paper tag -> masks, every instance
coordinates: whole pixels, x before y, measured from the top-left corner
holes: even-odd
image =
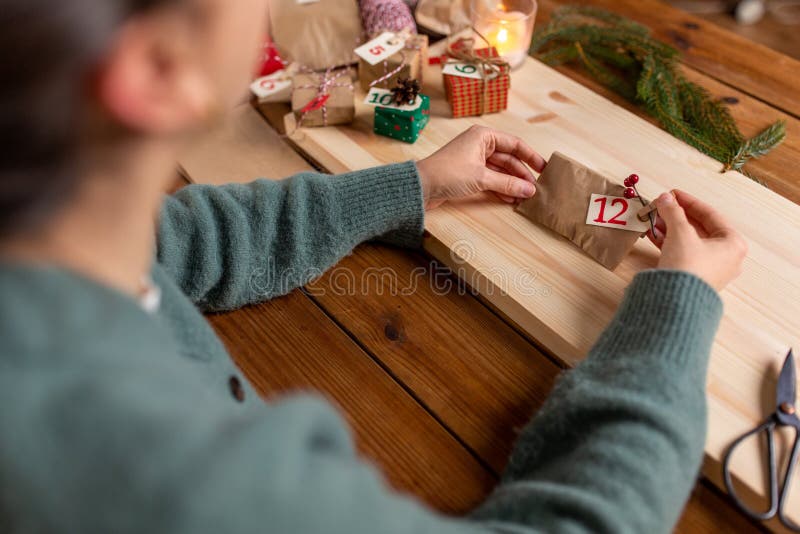
[[[422,99],[419,95],[415,100],[415,103],[410,105],[406,104],[398,105],[394,103],[392,91],[379,88],[372,88],[367,95],[364,101],[365,104],[395,109],[403,111],[412,111],[418,109],[422,103]]]
[[[642,233],[649,229],[649,223],[640,221],[637,216],[638,199],[627,199],[623,197],[610,196],[597,194],[592,194],[588,209],[586,224]]]
[[[368,63],[374,65],[390,57],[405,47],[405,39],[392,32],[385,32],[376,38],[356,48],[354,52]]]
[[[449,62],[444,65],[441,73],[456,76],[477,79],[482,79],[482,77],[478,67],[472,64],[456,62]],[[499,74],[497,72],[493,72],[486,78],[489,80],[496,78]]]
[[[292,85],[291,79],[287,79],[288,76],[285,70],[281,70],[267,76],[258,79],[253,82],[250,87],[251,92],[262,102],[268,101],[273,101],[284,96],[290,96]]]

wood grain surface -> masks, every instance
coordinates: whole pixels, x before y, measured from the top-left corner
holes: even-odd
[[[475,507],[494,484],[496,478],[410,395],[406,392],[365,352],[332,322],[301,292],[294,293],[256,306],[242,313],[210,316],[211,322],[238,364],[254,386],[269,399],[275,400],[276,396],[300,392],[321,394],[338,406],[355,432],[359,449],[368,459],[378,462],[388,480],[395,489],[412,494],[445,513],[462,514]]]
[[[353,427],[359,450],[379,466],[395,489],[412,492],[434,508],[447,513],[463,513],[488,490],[485,475],[463,457],[465,449],[478,457],[486,472],[496,476],[505,462],[517,429],[545,398],[559,369],[512,327],[497,318],[438,265],[420,254],[376,245],[364,245],[339,265],[365,277],[367,291],[361,296],[322,295],[319,290],[332,287],[335,270],[307,288],[307,295],[297,290],[284,299],[209,317],[233,356],[257,389],[269,400],[293,391],[313,389],[334,400]],[[189,177],[200,183],[225,183],[219,176],[245,176],[248,172],[271,177],[311,168],[289,157],[290,171],[283,157],[283,141],[267,125],[248,122],[251,134],[262,137],[257,160],[253,160],[250,144],[240,144],[235,136],[209,135],[220,140],[218,145],[205,144],[209,151],[203,158],[216,154],[225,157],[211,165],[196,165],[190,156],[180,162],[195,173]],[[401,416],[391,421],[392,431],[373,432],[373,412],[363,407],[362,402],[405,407],[400,411],[428,417],[406,405],[410,395],[459,441],[452,444],[435,429],[430,429],[435,442],[448,443],[453,449],[441,454],[457,456],[456,467],[469,484],[450,489],[451,496],[439,494],[439,473],[421,469],[417,463],[394,455],[396,433],[416,448],[437,450],[440,444],[429,444],[429,434],[415,431],[421,425]],[[727,500],[701,483],[696,488],[675,531],[688,533],[757,532],[756,527],[735,510]],[[424,274],[427,281],[411,294],[395,295],[378,291],[380,278],[364,275],[368,270],[390,266],[405,283]],[[391,385],[373,367],[361,359],[371,356],[393,380]],[[358,386],[362,400],[352,398],[351,384],[363,375]],[[328,316],[321,316],[301,300],[310,298]],[[284,110],[276,105],[268,114],[281,118]],[[248,128],[230,123],[223,127],[242,132]],[[248,116],[243,110],[232,117],[234,123]],[[487,367],[494,385],[480,375]],[[331,346],[348,354],[330,356]],[[361,350],[340,337],[343,331]],[[309,316],[313,318],[314,327],[308,327]],[[286,324],[287,316],[298,324]]]
[[[426,156],[474,123],[514,132],[546,156],[558,149],[611,177],[622,178],[634,170],[643,177],[641,188],[646,197],[677,186],[708,201],[734,221],[751,246],[742,276],[722,294],[727,308],[713,352],[709,379],[710,419],[706,469],[712,474],[719,469],[719,461],[733,438],[756,425],[765,415],[765,399],[772,397],[777,371],[789,346],[800,346],[800,207],[735,172],[719,173],[719,164],[653,126],[537,61],[531,60],[513,74],[509,111],[477,118],[451,120],[442,96],[440,72],[426,72],[426,92],[432,99],[432,119],[417,144],[407,145],[371,135],[372,108],[358,104],[355,124],[344,127],[300,129],[291,139],[333,173]],[[480,197],[450,204],[428,215],[426,249],[443,263],[461,270],[464,278],[490,302],[546,348],[570,366],[582,358],[612,316],[625,287],[636,272],[655,265],[657,251],[644,240],[615,272],[606,271],[562,238],[523,219],[506,206]],[[764,487],[759,448],[742,450],[745,460],[736,466],[736,473],[756,494]],[[792,492],[793,513],[800,515],[800,490]]]
[[[654,36],[674,46],[682,52],[684,64],[796,117],[800,117],[800,99],[797,92],[800,87],[800,61],[725,30],[713,23],[689,14],[657,0],[585,0],[577,3],[602,7],[631,18],[651,28]],[[539,0],[539,13],[537,25],[546,21],[553,9],[561,5],[576,3],[569,0]]]

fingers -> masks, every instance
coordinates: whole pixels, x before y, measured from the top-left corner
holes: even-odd
[[[518,158],[510,154],[500,152],[496,152],[487,159],[487,166],[491,164],[503,170],[501,171],[535,183],[535,178],[533,174],[525,164]]]
[[[494,194],[502,201],[510,204],[514,204],[518,202],[518,199],[499,193],[495,192]],[[503,168],[496,166],[491,163],[487,163],[487,167],[494,171],[499,172],[497,173],[502,173],[507,172]]]
[[[669,193],[662,193],[656,200],[658,215],[663,221],[670,236],[678,236],[685,235],[689,232],[693,231],[693,228],[688,220],[684,210],[673,195]]]
[[[731,232],[732,228],[727,219],[710,205],[685,192],[676,189],[674,192],[677,202],[683,207],[687,216],[698,223],[709,237],[723,237]]]
[[[656,216],[655,224],[654,224],[656,231],[656,236],[653,235],[652,230],[648,230],[647,235],[651,242],[657,247],[661,249],[665,238],[666,232],[666,226],[664,222],[660,217]]]
[[[526,143],[519,138],[510,134],[487,128],[482,128],[481,130],[484,140],[490,143],[489,148],[493,148],[490,152],[498,152],[512,155],[528,165],[538,172],[543,172],[546,162],[543,157],[536,152]]]
[[[507,197],[511,197],[515,199],[522,199],[531,197],[535,192],[535,187],[533,183],[515,176],[487,168],[481,181],[480,185],[482,190],[487,191],[491,191]]]

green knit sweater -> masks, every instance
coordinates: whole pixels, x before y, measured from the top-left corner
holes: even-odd
[[[277,533],[614,532],[667,532],[672,528],[694,482],[702,456],[705,428],[704,380],[710,348],[722,310],[718,295],[699,278],[680,272],[650,271],[637,275],[613,321],[582,364],[562,377],[546,404],[521,435],[500,486],[467,518],[448,518],[388,489],[377,471],[357,458],[350,435],[336,411],[318,397],[296,396],[266,405],[244,380],[198,310],[223,310],[283,294],[329,267],[361,241],[381,237],[397,244],[416,245],[423,229],[421,190],[413,162],[332,177],[308,173],[280,182],[265,181],[221,187],[190,186],[165,201],[152,277],[163,293],[161,309],[151,314],[126,295],[54,266],[0,264],[0,533],[56,532]]]

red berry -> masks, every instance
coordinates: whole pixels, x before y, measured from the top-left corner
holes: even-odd
[[[636,197],[637,196],[635,190],[631,187],[627,187],[624,191],[624,197],[628,199],[632,199]]]
[[[625,185],[629,187],[637,184],[639,180],[639,176],[636,174],[630,174],[626,181]]]

